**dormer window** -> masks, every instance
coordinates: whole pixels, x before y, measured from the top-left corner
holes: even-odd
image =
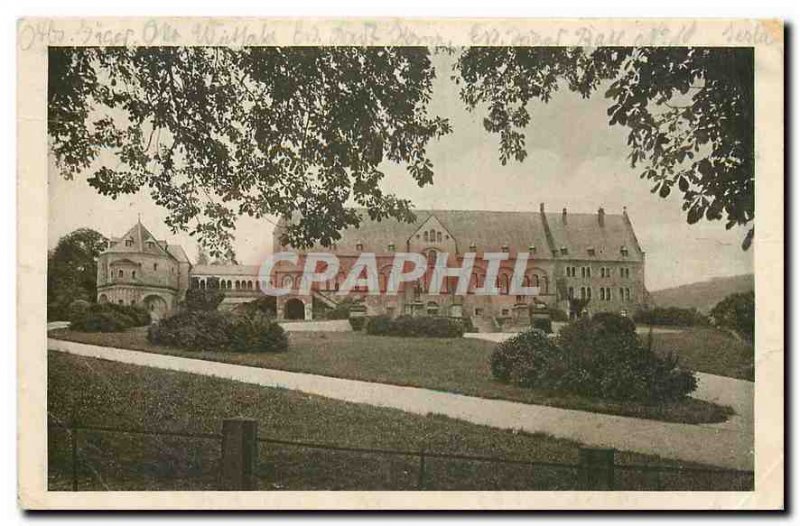
[[[532,254],[536,254],[536,246],[534,245],[530,245],[528,248],[529,253]]]
[[[568,250],[567,247],[562,246],[560,249],[561,256],[562,255],[566,255],[568,254]]]
[[[596,251],[594,247],[589,247],[587,250],[589,256],[594,256],[596,255]]]
[[[130,247],[134,245],[133,239],[126,239],[125,241],[125,245],[126,247]]]
[[[155,244],[152,240],[150,240],[146,242],[147,248],[151,249],[154,248]]]
[[[393,252],[396,250],[395,244],[394,243],[390,243],[389,245],[388,243],[388,251]]]
[[[627,247],[623,246],[621,246],[620,251],[621,255],[624,256],[628,256],[628,251]]]
[[[501,247],[502,252],[507,253],[509,252],[509,245],[507,244],[503,244]]]
[[[362,251],[363,249],[363,243],[359,241],[356,245],[356,248],[358,251]]]
[[[471,251],[473,252],[477,250],[475,249],[477,248],[475,243],[474,242],[469,245],[470,252]]]

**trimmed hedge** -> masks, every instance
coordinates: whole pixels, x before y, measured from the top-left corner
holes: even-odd
[[[420,316],[416,317],[404,315],[393,319],[383,315],[370,318],[366,325],[366,333],[374,335],[409,337],[447,337],[451,338],[462,337],[465,331],[465,326],[462,321],[443,317]]]
[[[591,318],[582,318],[562,328],[556,341],[551,340],[540,329],[531,329],[498,345],[491,357],[491,368],[493,376],[500,381],[527,387],[611,400],[631,400],[656,403],[682,399],[697,387],[694,373],[677,368],[677,361],[673,356],[661,357],[644,347],[636,334],[634,323],[627,318],[611,313],[600,313]]]
[[[552,334],[552,323],[551,319],[547,318],[533,318],[532,323],[532,327],[540,330],[547,334]]]
[[[368,318],[364,316],[360,316],[358,317],[352,317],[348,319],[350,325],[353,331],[362,331],[365,326]]]
[[[707,317],[696,309],[692,308],[666,307],[656,307],[646,310],[641,310],[634,313],[633,318],[637,323],[650,325],[677,326],[685,326],[708,325],[709,321]]]
[[[288,350],[288,339],[284,330],[280,325],[272,321],[266,316],[254,314],[238,316],[227,312],[198,310],[200,311],[185,311],[165,319],[151,326],[148,332],[148,341],[155,344],[200,351],[243,352],[283,352]]]
[[[71,310],[70,329],[83,332],[118,332],[133,327],[149,325],[152,321],[149,312],[141,306],[135,305],[121,305],[110,303],[91,304],[87,307],[82,305],[77,305]]]

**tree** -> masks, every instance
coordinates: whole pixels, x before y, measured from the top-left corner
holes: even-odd
[[[487,108],[483,123],[486,131],[500,135],[500,160],[504,165],[510,160],[522,161],[526,158],[525,130],[532,122],[529,103],[535,100],[547,103],[556,91],[564,87],[586,98],[603,86],[611,104],[608,109],[609,124],[627,126],[631,167],[640,167],[640,176],[655,183],[651,191],[665,199],[675,187],[683,194],[683,207],[690,225],[702,219],[718,220],[725,216],[727,229],[737,225],[751,225],[741,247],[749,249],[754,231],[754,151],[753,48],[693,48],[659,47],[635,48],[473,47],[465,50],[457,59],[455,80],[461,84],[460,96],[470,110]]]
[[[48,319],[67,319],[70,303],[74,300],[82,300],[94,302],[96,298],[97,260],[99,255],[107,246],[108,241],[102,234],[87,228],[83,228],[74,231],[62,237],[52,251],[48,253],[47,287]]]
[[[448,121],[427,115],[434,73],[427,48],[349,47],[257,47],[238,49],[212,47],[62,48],[49,49],[48,94],[48,131],[56,164],[67,179],[88,170],[90,185],[111,198],[148,189],[154,201],[168,211],[167,222],[173,231],[187,230],[216,256],[231,256],[232,231],[238,215],[293,217],[293,224],[282,234],[283,240],[296,246],[334,243],[343,228],[359,225],[359,213],[345,205],[349,200],[366,209],[373,220],[388,217],[412,221],[410,203],[380,189],[384,173],[377,168],[384,159],[403,164],[420,187],[432,182],[433,168],[425,150],[429,141],[450,131]]]
[[[713,318],[716,325],[732,330],[739,334],[750,341],[753,341],[754,336],[755,314],[755,306],[754,291],[731,294],[721,301],[712,309],[710,313]]]

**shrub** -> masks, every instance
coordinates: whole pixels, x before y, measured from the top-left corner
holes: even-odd
[[[464,334],[465,333],[474,333],[478,332],[478,331],[473,322],[471,317],[466,316],[459,318],[452,318],[457,322],[462,324]]]
[[[361,331],[365,326],[367,321],[367,317],[363,316],[359,316],[357,317],[353,317],[349,318],[349,323],[351,327],[355,331]]]
[[[269,317],[261,314],[237,317],[230,327],[230,349],[234,352],[284,352],[288,350],[288,339],[285,331],[278,323],[271,321]]]
[[[754,328],[755,306],[754,291],[749,292],[731,294],[717,304],[710,312],[713,317],[716,325],[735,331],[752,342],[754,335]]]
[[[78,299],[70,302],[68,309],[68,319],[72,320],[82,315],[90,308],[92,304],[86,300]]]
[[[282,327],[264,314],[236,315],[231,313],[215,311],[191,311],[187,310],[165,319],[151,326],[148,332],[148,339],[151,343],[199,351],[244,352],[285,352],[288,348],[288,339]]]
[[[273,319],[277,317],[277,304],[276,297],[272,296],[264,296],[255,300],[237,305],[232,311],[234,313],[240,315],[254,315],[258,314],[265,315]]]
[[[651,309],[637,311],[633,316],[634,320],[638,323],[652,325],[678,326],[708,325],[708,318],[694,308],[664,307],[655,307]]]
[[[175,315],[161,320],[148,329],[148,340],[152,343],[162,345],[201,351],[214,351],[227,350],[230,343],[231,328],[233,324],[234,315],[217,311],[193,310],[186,310]]]
[[[379,316],[374,316],[367,319],[365,327],[367,333],[374,335],[389,335],[392,331],[393,325],[393,321],[391,317],[384,315],[377,315]]]
[[[324,311],[323,310],[325,319],[332,320],[342,320],[350,318],[350,308],[353,304],[352,300],[345,298],[339,303],[334,307]]]
[[[465,328],[461,321],[444,317],[433,317],[427,316],[413,317],[405,315],[392,319],[387,316],[377,316],[370,319],[366,326],[367,334],[409,337],[459,337],[463,336]]]
[[[216,310],[218,306],[225,298],[225,294],[221,291],[217,289],[206,289],[190,288],[186,292],[183,305],[186,310],[193,311],[212,311]]]
[[[70,328],[77,331],[88,332],[118,332],[132,327],[148,325],[151,321],[149,312],[142,307],[135,305],[121,305],[109,303],[91,304],[85,309],[79,307],[75,309],[70,321]]]
[[[564,376],[567,365],[565,361],[566,357],[543,331],[535,328],[523,332],[499,344],[492,354],[490,363],[493,376],[500,381],[527,387],[547,388],[555,388],[559,382],[559,378]]]
[[[562,322],[569,321],[569,315],[564,311],[558,308],[553,307],[546,310],[550,316],[551,321]]]
[[[634,323],[628,318],[610,313],[600,313],[591,318],[584,317],[562,328],[556,342],[548,340],[542,330],[532,329],[500,344],[491,357],[492,374],[499,380],[525,386],[615,400],[633,400],[649,402],[662,402],[681,399],[696,388],[696,380],[693,373],[679,369],[675,357],[661,357],[643,347],[637,335]]]
[[[546,334],[552,334],[552,323],[551,319],[547,318],[533,318],[532,323],[532,327],[538,329],[542,331]]]

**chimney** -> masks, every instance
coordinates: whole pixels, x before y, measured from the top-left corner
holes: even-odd
[[[540,203],[540,213],[542,213],[542,215],[545,211],[545,205],[542,201],[542,203]]]
[[[562,213],[562,223],[565,224],[567,223],[567,208],[563,208]]]
[[[601,206],[598,210],[598,222],[600,227],[604,227],[604,218],[605,214],[604,210]]]

